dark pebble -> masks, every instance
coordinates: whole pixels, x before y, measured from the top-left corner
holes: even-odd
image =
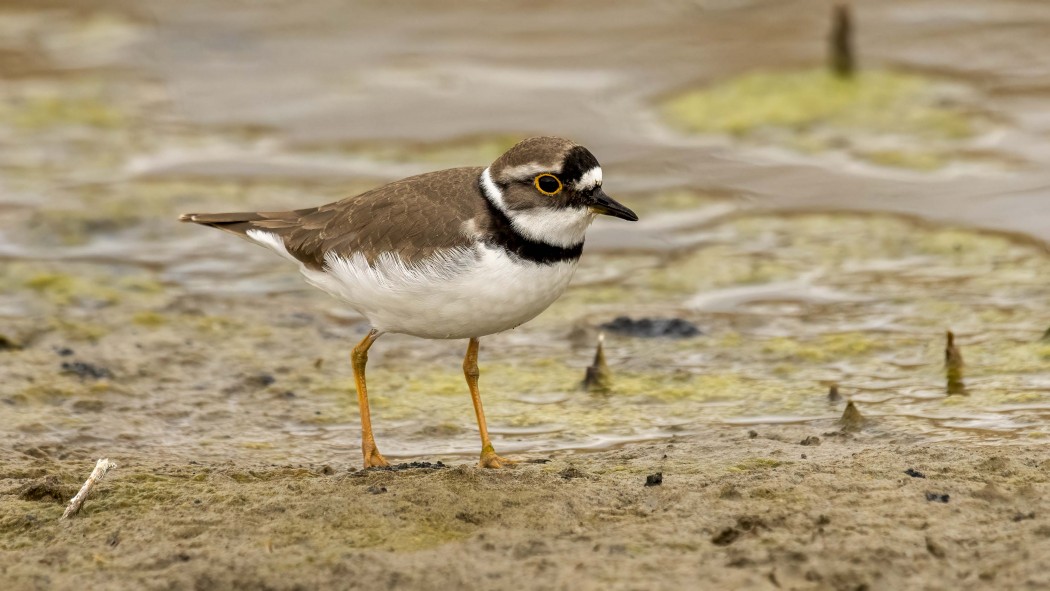
[[[253,387],[262,388],[268,387],[276,382],[274,375],[264,373],[251,376],[245,379],[245,384]]]
[[[626,316],[620,316],[610,322],[602,324],[601,328],[607,331],[628,336],[647,338],[689,338],[702,334],[701,330],[694,324],[685,320],[676,318],[648,318],[632,319]]]
[[[63,504],[69,500],[75,492],[71,487],[67,487],[62,484],[58,477],[50,475],[40,480],[28,483],[19,488],[16,492],[19,499],[27,501],[36,501],[49,502]]]
[[[76,412],[80,413],[85,412],[100,412],[104,410],[105,404],[99,400],[77,400],[72,405],[72,409]]]
[[[1035,512],[1023,513],[1019,512],[1012,517],[1014,522],[1021,522],[1019,521],[1034,519],[1035,517]]]
[[[62,371],[74,374],[81,378],[89,378],[93,379],[112,378],[112,374],[108,369],[90,363],[76,361],[72,362],[63,362],[61,365]]]
[[[59,349],[55,352],[60,356],[66,357],[74,355],[74,350],[68,347],[64,347]]]
[[[584,472],[573,466],[570,466],[558,473],[560,477],[567,480],[579,478],[583,478],[587,476]]]
[[[474,525],[481,525],[482,521],[480,517],[474,514],[466,512],[460,512],[455,515],[455,519]]]
[[[950,498],[949,494],[927,492],[925,496],[927,501],[933,502],[948,503]]]
[[[816,436],[808,436],[800,442],[800,445],[805,446],[819,446],[821,442],[820,438]]]
[[[719,546],[726,546],[732,543],[739,538],[741,534],[740,530],[733,527],[727,527],[721,531],[712,538],[712,543]]]
[[[646,477],[645,486],[647,487],[658,486],[662,485],[663,479],[662,471],[657,473],[651,474]]]
[[[926,478],[925,474],[914,469],[910,468],[906,470],[905,469],[904,473],[909,476],[915,478]]]

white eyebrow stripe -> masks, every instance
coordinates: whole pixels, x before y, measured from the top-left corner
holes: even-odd
[[[529,180],[533,177],[541,173],[547,173],[560,174],[562,166],[561,163],[554,165],[534,162],[505,169],[499,175],[502,179],[518,180]]]
[[[577,191],[582,191],[587,190],[602,184],[602,170],[600,166],[597,166],[584,173],[574,186]]]

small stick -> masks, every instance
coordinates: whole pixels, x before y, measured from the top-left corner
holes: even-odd
[[[966,389],[963,380],[964,363],[963,358],[959,349],[955,344],[954,335],[949,329],[946,333],[945,362],[945,366],[947,382],[947,392],[949,395],[954,394],[966,394]]]
[[[829,65],[833,73],[839,78],[848,79],[852,77],[856,69],[851,12],[849,5],[844,3],[834,5],[832,24],[832,29],[829,39]]]
[[[832,384],[829,389],[828,396],[828,400],[831,402],[839,402],[842,398],[839,392],[838,384]]]
[[[62,519],[67,519],[76,515],[79,511],[96,484],[103,479],[109,470],[117,467],[116,463],[111,462],[107,459],[99,459],[94,469],[77,494],[71,500],[62,516]]]

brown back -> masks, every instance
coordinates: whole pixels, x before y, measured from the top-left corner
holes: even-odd
[[[395,252],[408,264],[424,259],[440,250],[468,246],[473,240],[464,222],[486,215],[487,205],[477,182],[483,168],[472,167],[443,170],[406,178],[355,196],[319,207],[283,212],[257,212],[183,215],[179,219],[214,227],[243,236],[251,229],[272,232],[281,238],[290,254],[311,268],[322,269],[326,253],[347,257],[360,253],[372,264],[383,252]]]

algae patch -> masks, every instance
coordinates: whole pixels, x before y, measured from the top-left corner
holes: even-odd
[[[688,132],[725,135],[777,144],[804,152],[817,152],[846,147],[854,156],[882,165],[927,170],[940,168],[952,158],[947,146],[973,136],[980,127],[976,110],[959,102],[960,89],[954,85],[915,74],[886,70],[873,70],[860,73],[851,78],[838,77],[822,69],[782,72],[754,72],[705,88],[687,91],[670,97],[661,107],[670,124]]]
[[[732,472],[746,472],[771,469],[779,467],[785,464],[785,462],[769,458],[751,458],[737,464],[728,469]]]
[[[3,113],[3,118],[26,130],[38,130],[58,128],[69,126],[82,126],[98,128],[114,128],[126,124],[126,115],[113,107],[111,103],[98,97],[73,97],[57,96],[46,96],[30,97],[20,102],[7,105]]]

